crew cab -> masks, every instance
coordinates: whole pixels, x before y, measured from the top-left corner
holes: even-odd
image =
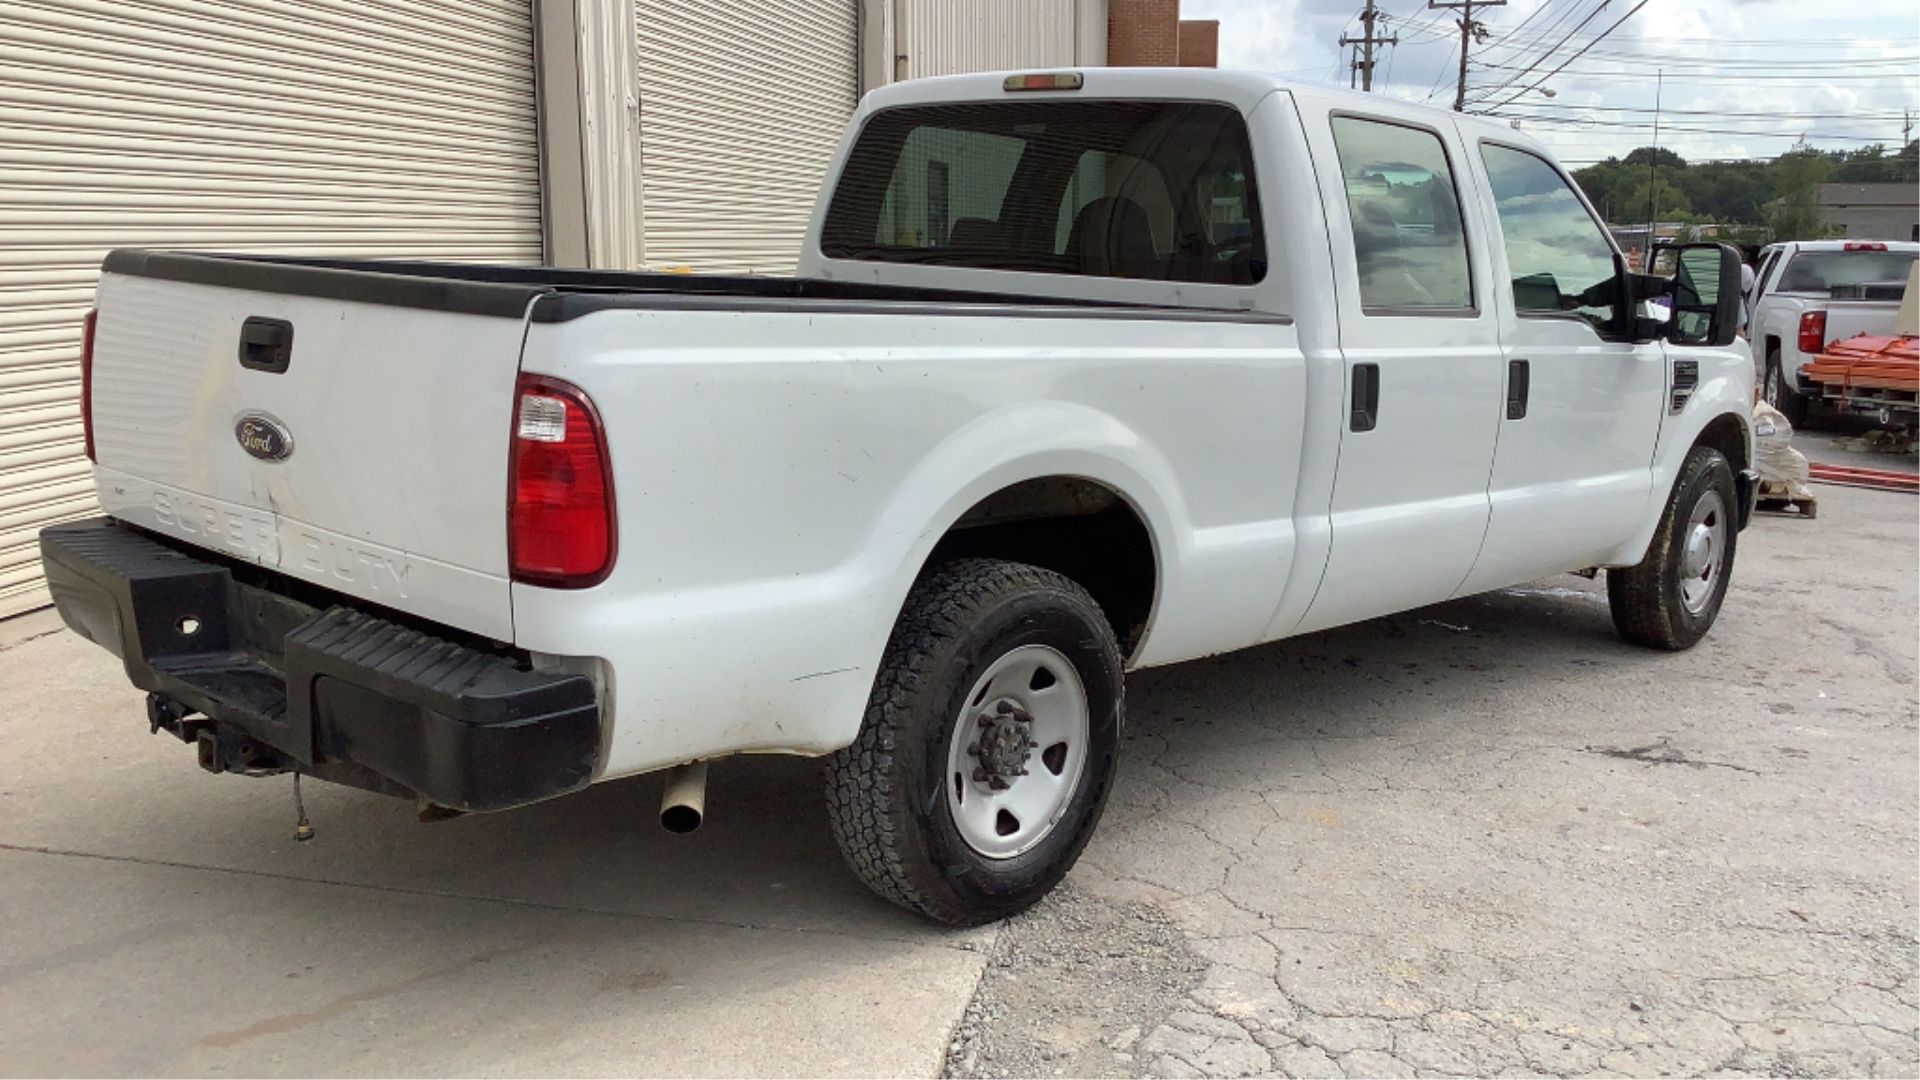
[[[662,820],[683,828],[698,822],[708,761],[751,752],[824,756],[831,826],[854,871],[879,894],[946,923],[980,923],[1031,905],[1069,869],[1100,817],[1120,752],[1127,671],[1226,652],[1569,571],[1605,568],[1613,621],[1626,640],[1666,650],[1691,647],[1718,616],[1754,492],[1750,355],[1737,346],[1739,269],[1731,248],[1686,247],[1671,280],[1633,275],[1579,189],[1538,143],[1492,121],[1230,71],[1099,69],[958,76],[902,83],[866,95],[840,144],[791,280],[119,251],[106,258],[85,366],[87,433],[104,517],[44,533],[44,567],[66,623],[116,654],[148,697],[148,724],[191,741],[208,770],[320,777],[415,799],[429,813],[500,810],[634,774],[668,771]]]
[[[1920,243],[1834,240],[1791,242],[1770,245],[1759,252],[1749,309],[1749,339],[1762,380],[1762,396],[1797,426],[1804,423],[1810,405],[1824,395],[1802,370],[1832,343],[1862,335],[1893,336],[1904,288],[1920,250]]]

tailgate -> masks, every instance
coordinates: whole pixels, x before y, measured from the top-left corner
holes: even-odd
[[[524,325],[524,305],[498,289],[487,303],[409,304],[438,294],[399,275],[229,262],[215,274],[181,271],[220,260],[149,255],[138,261],[111,259],[100,283],[91,379],[97,486],[104,511],[121,520],[400,611],[506,641],[512,637],[505,509],[511,409]]]
[[[1875,300],[1849,301],[1834,300],[1826,305],[1827,315],[1826,338],[1828,342],[1845,340],[1863,334],[1882,336],[1893,334],[1899,305],[1898,301],[1879,301]]]

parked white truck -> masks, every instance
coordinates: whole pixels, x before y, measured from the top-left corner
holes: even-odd
[[[1087,844],[1116,774],[1126,671],[1220,653],[1564,572],[1605,567],[1614,622],[1628,641],[1671,650],[1693,645],[1717,617],[1753,494],[1749,356],[1736,340],[1739,268],[1730,248],[1688,247],[1676,282],[1632,275],[1577,187],[1540,147],[1505,125],[1246,74],[1181,69],[968,75],[899,84],[867,95],[839,149],[792,280],[115,251],[106,261],[85,364],[87,433],[104,517],[44,533],[46,575],[67,624],[122,658],[155,727],[188,739],[210,771],[304,774],[413,798],[431,812],[500,810],[634,774],[671,769],[669,818],[691,825],[707,761],[744,752],[824,755],[831,827],[855,871],[881,895],[947,923],[985,922],[1035,902]]]
[[[1805,422],[1810,405],[1822,397],[1821,388],[1806,381],[1801,369],[1833,342],[1861,335],[1893,335],[1904,289],[1920,250],[1918,243],[1834,240],[1779,243],[1761,249],[1748,303],[1750,324],[1748,336],[1761,377],[1763,398],[1797,426]]]

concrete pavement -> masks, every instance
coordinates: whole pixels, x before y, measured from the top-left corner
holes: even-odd
[[[138,699],[108,656],[41,619],[0,623],[0,1067],[7,1074],[932,1074],[1068,1075],[1920,1074],[1920,647],[1920,558],[1914,497],[1823,486],[1817,521],[1764,518],[1744,536],[1722,623],[1691,653],[1655,655],[1617,642],[1600,583],[1565,577],[1134,678],[1123,771],[1105,822],[1063,893],[997,932],[940,932],[871,898],[841,867],[825,827],[812,763],[758,758],[715,766],[708,828],[688,839],[658,831],[656,781],[622,782],[510,814],[420,826],[405,804],[326,785],[307,786],[317,840],[295,845],[289,782],[202,775],[185,746],[145,734]]]
[[[317,839],[296,845],[289,780],[206,776],[184,744],[145,734],[139,700],[110,657],[41,616],[9,622],[0,661],[0,927],[0,1072],[12,1074],[475,1075],[931,1075],[977,980],[992,933],[939,931],[873,898],[843,869],[825,826],[814,762],[759,758],[715,766],[707,827],[692,837],[670,837],[657,826],[657,782],[616,783],[518,812],[420,825],[407,804],[325,784],[304,786]]]
[[[1230,656],[1144,673],[1132,682],[1126,762],[1105,822],[1072,879],[1076,896],[1007,925],[950,1061],[955,1073],[1173,1076],[1632,1075],[1920,1076],[1920,642],[1920,542],[1914,496],[1821,485],[1818,520],[1763,517],[1741,537],[1731,589],[1716,629],[1691,652],[1665,655],[1622,645],[1610,626],[1603,584],[1566,576]],[[1156,912],[1181,933],[1156,966],[1109,955],[1104,942],[1151,929]],[[1163,971],[1193,972],[1170,991]]]

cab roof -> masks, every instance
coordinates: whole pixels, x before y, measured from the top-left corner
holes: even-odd
[[[877,88],[863,97],[859,115],[906,105],[1029,100],[1184,99],[1222,102],[1249,114],[1266,97],[1282,90],[1316,111],[1345,110],[1407,119],[1436,126],[1453,123],[1469,136],[1497,136],[1503,140],[1539,146],[1538,140],[1500,120],[1412,103],[1385,95],[1289,81],[1275,74],[1233,69],[1128,67],[1068,67],[1016,69],[912,79]],[[1058,90],[1007,90],[1008,76],[1072,72],[1084,77],[1081,88]]]

